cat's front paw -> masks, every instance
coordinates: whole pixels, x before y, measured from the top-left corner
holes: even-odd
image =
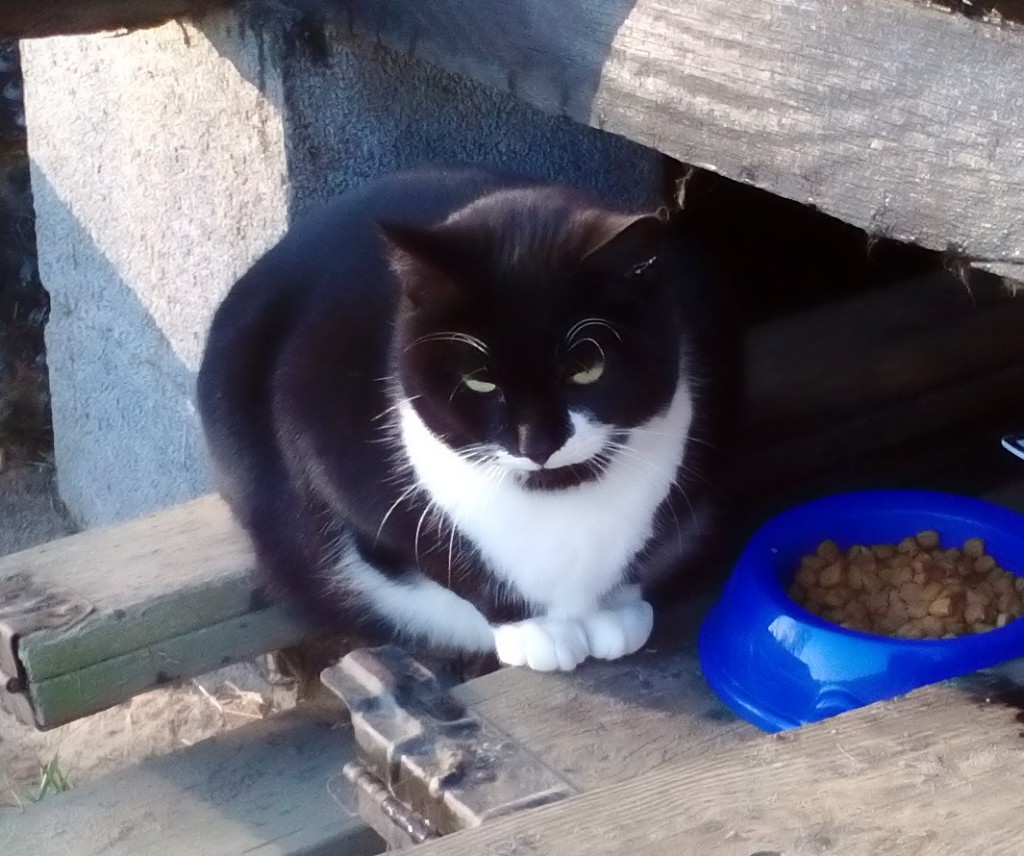
[[[653,608],[644,600],[638,598],[584,617],[582,621],[586,633],[591,656],[601,659],[611,660],[633,653],[641,648],[650,636],[653,626]]]
[[[538,671],[571,671],[590,654],[587,634],[580,622],[572,619],[535,618],[493,627],[496,654],[501,662],[513,666],[525,666]]]

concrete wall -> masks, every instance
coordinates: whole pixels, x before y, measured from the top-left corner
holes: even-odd
[[[131,517],[208,490],[209,482],[193,398],[194,379],[210,314],[232,281],[284,231],[294,214],[378,172],[434,160],[484,161],[569,180],[637,205],[654,201],[660,176],[657,155],[627,142],[544,114],[381,48],[328,33],[317,51],[295,36],[294,20],[256,20],[228,11],[185,26],[176,23],[115,38],[102,34],[24,42],[22,48],[40,270],[53,304],[47,334],[59,488],[79,523],[93,525]]]

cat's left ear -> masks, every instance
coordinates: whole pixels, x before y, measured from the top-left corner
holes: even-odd
[[[454,289],[449,273],[452,263],[452,252],[443,235],[434,229],[378,220],[377,226],[387,245],[387,255],[390,268],[398,278],[407,297],[417,305],[451,296]]]
[[[656,214],[634,215],[623,215],[611,220],[601,232],[596,245],[584,256],[583,265],[588,268],[630,280],[646,281],[654,274],[666,235],[666,222]]]

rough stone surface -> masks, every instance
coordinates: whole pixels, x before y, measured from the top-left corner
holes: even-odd
[[[23,43],[26,97],[41,274],[53,300],[47,342],[50,362],[58,478],[62,496],[80,524],[91,525],[127,518],[195,495],[210,487],[193,399],[194,378],[211,313],[233,280],[307,207],[384,170],[433,161],[486,162],[578,183],[630,205],[652,204],[660,182],[659,156],[624,140],[544,114],[451,75],[331,31],[310,33],[305,22],[232,11],[114,38],[104,35],[53,38]]]
[[[51,38],[22,44],[40,272],[51,296],[51,317],[46,331],[59,491],[74,517],[82,526],[111,522],[190,498],[208,488],[205,460],[193,398],[194,379],[212,309],[232,281],[284,231],[287,215],[287,187],[278,83],[269,64],[258,67],[265,88],[262,92],[203,36],[192,28],[172,24],[115,38],[105,35]],[[227,14],[207,23],[223,43],[240,43],[237,55],[260,63],[259,45]]]

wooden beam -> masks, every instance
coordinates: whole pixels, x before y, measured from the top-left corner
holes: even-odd
[[[697,853],[707,856],[743,856],[758,853],[810,856],[822,853],[893,853],[935,856],[980,852],[1009,856],[1020,853],[1019,794],[1024,786],[1024,741],[1020,740],[1022,686],[974,677],[957,684],[936,685],[794,731],[740,743],[720,751],[653,768],[646,774],[548,806],[508,817],[414,848],[416,855],[475,856],[482,853],[585,853],[595,856],[629,853],[662,856]]]
[[[211,495],[123,524],[89,531],[0,559],[0,644],[0,669],[8,678],[0,689],[0,699],[25,716],[28,710],[38,727],[52,727],[112,705],[153,686],[210,671],[232,661],[301,642],[312,634],[282,607],[265,604],[252,577],[254,562],[249,541],[220,499]]]
[[[0,38],[26,38],[95,32],[109,30],[134,29],[159,25],[174,18],[200,14],[214,8],[226,5],[231,0],[36,0],[29,2],[22,0],[0,0]]]
[[[1024,76],[1024,30],[969,19],[913,0],[852,0],[839,7],[827,0],[696,0],[684,4],[669,0],[449,0],[324,0],[349,31],[517,96],[538,107],[629,138],[685,161],[815,207],[875,234],[955,253],[1024,279],[1024,102],[1017,89]]]
[[[351,730],[340,709],[328,713],[298,710],[247,725],[161,757],[153,758],[61,794],[52,795],[0,820],[0,850],[7,856],[31,856],[60,853],[66,856],[158,856],[162,854],[201,854],[220,856],[248,853],[263,856],[367,856],[381,851],[383,844],[358,817],[351,815],[337,797],[344,788],[341,769],[355,754]]]

